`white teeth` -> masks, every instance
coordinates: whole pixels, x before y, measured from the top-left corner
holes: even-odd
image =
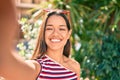
[[[52,42],[60,42],[60,39],[51,39]]]

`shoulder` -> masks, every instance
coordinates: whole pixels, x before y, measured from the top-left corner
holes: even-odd
[[[72,65],[75,70],[76,71],[80,71],[80,63],[79,63],[75,60],[71,58],[69,59],[70,61],[71,66]]]
[[[75,60],[71,58],[69,58],[69,63],[75,73],[76,73],[79,78],[80,76],[80,71],[81,73],[80,68],[80,63],[79,63]]]
[[[28,65],[33,65],[34,68],[36,73],[36,75],[37,77],[39,73],[41,69],[41,68],[40,64],[35,60],[26,60],[26,63],[30,64]]]
[[[37,61],[38,60],[26,60],[25,62],[32,65],[36,66],[36,67],[40,65]]]

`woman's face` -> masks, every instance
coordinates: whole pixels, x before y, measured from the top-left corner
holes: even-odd
[[[66,23],[63,17],[57,15],[53,15],[49,17],[46,25],[45,34],[45,41],[47,45],[47,49],[55,50],[62,49],[62,51],[64,47],[71,34],[71,30],[68,30]]]

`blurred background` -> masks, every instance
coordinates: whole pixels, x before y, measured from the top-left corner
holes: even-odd
[[[81,67],[81,80],[120,80],[120,0],[16,0],[16,4],[18,16],[20,32],[19,41],[18,40],[17,51],[18,49],[20,55],[24,57],[25,59],[29,59],[31,56],[33,52],[33,50],[35,46],[35,41],[38,34],[39,28],[41,24],[42,20],[41,16],[42,16],[40,13],[42,9],[49,8],[56,9],[70,10],[71,14],[72,35],[71,39],[72,43],[72,49],[71,51],[72,55],[71,57],[78,61],[80,63]]]

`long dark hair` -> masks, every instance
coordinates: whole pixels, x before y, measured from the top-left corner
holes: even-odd
[[[45,30],[48,19],[50,16],[55,15],[63,17],[66,23],[68,30],[70,30],[71,29],[69,20],[64,13],[62,13],[54,11],[55,12],[50,12],[45,18],[40,28],[40,33],[37,40],[37,44],[33,54],[32,59],[36,59],[39,58],[46,53],[47,49],[47,46],[45,40]],[[70,53],[71,46],[70,39],[68,39],[64,47],[63,54],[64,55],[67,57],[69,57]]]

